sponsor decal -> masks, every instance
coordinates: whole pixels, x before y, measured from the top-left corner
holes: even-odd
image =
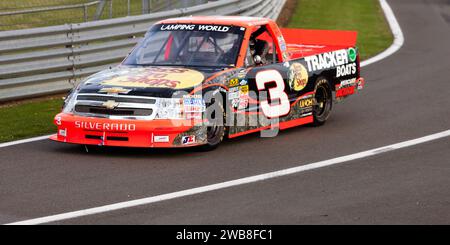
[[[202,112],[185,112],[185,118],[188,120],[201,120],[202,118]]]
[[[306,69],[302,64],[298,63],[294,63],[290,66],[289,73],[289,84],[292,90],[296,91],[300,91],[306,87],[308,80],[308,73]]]
[[[355,87],[353,86],[349,87],[347,87],[340,89],[336,91],[336,97],[343,97],[354,94],[355,92]]]
[[[234,78],[230,80],[229,85],[230,87],[234,87],[239,85],[239,79],[238,78]]]
[[[345,76],[352,75],[356,74],[357,70],[357,68],[356,63],[351,63],[353,64],[349,64],[336,67],[336,77],[340,77]]]
[[[357,88],[358,90],[362,90],[364,87],[365,82],[363,78],[359,78],[357,82]]]
[[[281,34],[278,38],[279,44],[281,51],[283,51],[283,52],[287,50],[286,42],[285,41],[283,36]]]
[[[287,46],[284,38],[281,34],[278,38],[279,46],[282,54],[283,60],[287,60],[288,57]]]
[[[248,98],[249,92],[249,85],[244,85],[238,87],[230,88],[228,95],[228,100],[230,100],[233,108],[242,109],[244,109],[248,107],[249,102]]]
[[[362,79],[358,79],[354,78],[352,79],[342,80],[339,85],[336,85],[336,98],[340,98],[345,97],[349,95],[351,95],[355,93],[357,88],[359,90],[363,88],[364,84],[364,80]]]
[[[206,31],[223,32],[228,32],[230,29],[230,27],[226,26],[208,25],[199,25],[198,30],[201,31]]]
[[[314,100],[314,95],[308,95],[303,97],[297,102],[296,106],[298,109],[297,111],[299,116],[303,117],[311,115],[312,111],[313,111],[313,107],[316,102],[315,98]]]
[[[119,104],[119,103],[112,100],[109,100],[107,101],[102,104],[102,106],[107,108],[108,109],[112,109],[116,108]]]
[[[314,103],[314,99],[312,97],[310,98],[301,99],[298,103],[300,108],[303,108],[312,107]]]
[[[206,109],[206,105],[201,95],[187,95],[183,96],[183,106],[184,110],[185,118],[189,120],[192,119],[202,119],[202,113],[207,110]]]
[[[245,86],[241,86],[239,87],[240,95],[240,96],[247,95],[248,95],[249,91],[249,86],[247,85],[243,85]]]
[[[303,109],[300,114],[302,118],[303,117],[310,116],[312,115],[312,111],[313,111],[312,107],[304,109]]]
[[[353,48],[349,48],[347,52],[348,52],[348,55],[349,59],[351,62],[355,62],[357,58],[357,53],[355,49]]]
[[[312,56],[305,57],[305,60],[307,64],[309,73],[310,72],[312,72],[339,66],[349,63],[349,58],[347,52],[347,50],[336,50],[338,51],[334,51],[316,55]]]
[[[106,131],[134,131],[136,130],[136,126],[135,124],[121,123],[105,123],[93,122],[75,121],[75,127],[81,129],[89,130]]]
[[[156,136],[156,134],[153,138],[153,142],[158,143],[168,143],[170,138],[168,137],[170,136]]]
[[[231,87],[233,88],[229,88],[229,92],[232,92],[230,93],[235,92],[239,92],[240,88],[238,87]]]
[[[210,25],[205,25],[185,24],[162,24],[160,28],[161,31],[199,31],[220,32],[228,32],[231,28],[230,26]]]
[[[130,90],[132,89],[127,89],[119,87],[112,87],[110,88],[103,88],[98,91],[99,93],[116,94],[127,94],[132,91]]]
[[[237,75],[237,77],[241,79],[246,77],[247,72],[244,68],[243,70],[240,70]]]
[[[184,95],[183,98],[184,111],[187,112],[203,112],[206,110],[206,106],[204,100],[203,100],[201,95]]]
[[[231,103],[233,108],[238,108],[240,101],[240,99],[239,98],[236,98],[232,99]]]
[[[60,129],[59,131],[58,129],[58,134],[61,136],[66,137],[67,136],[67,132],[66,129]]]
[[[161,25],[160,31],[168,31],[181,30],[185,30],[194,31],[196,26],[197,25],[181,24],[174,24],[170,25],[171,24],[167,25]]]
[[[353,86],[356,84],[356,78],[351,79],[343,80],[342,80],[338,86],[338,89],[346,87]]]
[[[120,72],[115,76],[109,79],[104,80],[101,85],[117,86],[132,87],[147,88],[151,87],[158,88],[164,88],[181,89],[193,87],[199,84],[203,81],[204,77],[201,72],[194,70],[181,68],[148,67],[150,68],[134,68],[125,73]]]
[[[228,99],[231,100],[238,99],[240,95],[239,92],[230,92],[232,93],[228,93]]]
[[[232,87],[234,88],[230,88],[228,92],[228,99],[231,100],[235,99],[239,97],[239,87]]]
[[[195,135],[190,135],[192,136],[183,136],[181,142],[183,145],[187,145],[194,144],[195,142]]]
[[[240,110],[245,109],[247,108],[249,104],[249,100],[247,99],[240,99],[238,105],[238,109]]]
[[[242,80],[241,81],[239,84],[241,86],[247,85],[248,83],[248,81],[244,79]]]

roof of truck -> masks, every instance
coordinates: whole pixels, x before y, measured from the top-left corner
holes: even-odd
[[[265,18],[256,17],[234,16],[192,16],[188,17],[173,18],[164,20],[158,22],[158,24],[177,24],[181,23],[186,24],[186,23],[195,24],[232,25],[235,26],[248,27],[258,25],[266,24],[272,20]]]

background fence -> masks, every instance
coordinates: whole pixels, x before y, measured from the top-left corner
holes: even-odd
[[[105,19],[153,13],[156,12],[189,7],[207,3],[209,0],[38,0],[6,1],[0,1],[0,31],[22,29],[63,24],[68,23],[77,23]]]
[[[286,0],[220,0],[186,8],[180,8],[143,15],[118,18],[75,24],[69,24],[40,28],[0,32],[0,101],[4,101],[67,91],[83,78],[96,72],[118,64],[147,31],[151,24],[163,19],[168,18],[192,15],[240,15],[265,17],[276,19],[280,13]]]

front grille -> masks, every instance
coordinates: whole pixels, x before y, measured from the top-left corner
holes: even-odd
[[[127,108],[122,108],[108,109],[103,107],[87,105],[76,105],[75,107],[75,111],[81,113],[86,113],[104,115],[125,116],[148,116],[152,115],[153,111],[152,109]]]
[[[96,94],[92,95],[82,94],[84,95],[78,95],[77,98],[78,101],[94,101],[105,102],[110,100],[114,100],[115,102],[130,103],[156,104],[156,99],[152,98],[134,98],[130,96],[125,97],[121,96],[114,96],[94,95]]]
[[[127,137],[110,136],[109,135],[108,137],[107,135],[106,140],[111,141],[129,141],[129,138]],[[103,138],[102,136],[92,135],[85,135],[85,138],[88,139],[98,140],[102,140]]]
[[[101,140],[102,138],[102,136],[90,135],[86,135],[85,137],[86,139],[90,139]]]
[[[129,138],[127,137],[119,137],[113,136],[109,136],[108,135],[107,140],[112,141],[129,141]]]
[[[120,95],[90,94],[78,94],[76,98],[75,113],[83,115],[103,117],[110,117],[128,119],[153,119],[156,113],[155,112],[157,104],[157,98],[152,98],[140,96]]]

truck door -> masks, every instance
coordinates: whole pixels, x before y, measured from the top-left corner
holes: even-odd
[[[255,26],[250,38],[245,61],[245,65],[249,70],[246,77],[249,84],[250,90],[256,94],[260,112],[264,113],[266,117],[271,118],[282,117],[290,113],[290,98],[293,96],[288,82],[289,78],[289,64],[282,62],[283,58],[279,48],[278,41],[271,30],[269,25]]]

